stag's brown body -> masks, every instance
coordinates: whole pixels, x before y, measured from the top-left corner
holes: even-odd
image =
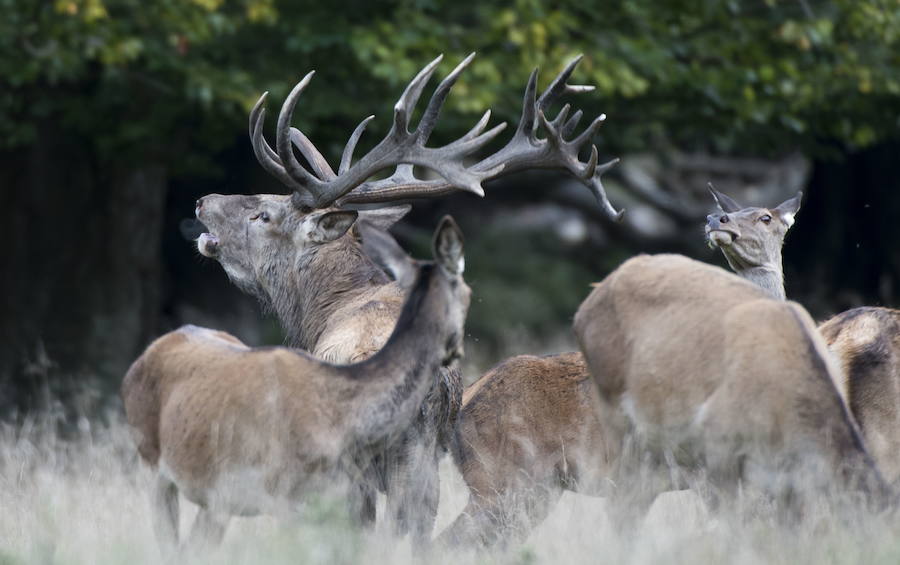
[[[455,544],[477,543],[490,544],[518,534],[524,534],[545,518],[565,489],[601,496],[606,492],[611,450],[596,413],[596,392],[581,353],[572,352],[542,357],[522,355],[504,361],[466,389],[458,421],[453,455],[470,492],[468,505],[441,538]]]
[[[797,304],[768,298],[759,288],[723,270],[676,255],[641,256],[627,261],[600,283],[580,307],[575,318],[575,333],[599,391],[601,424],[610,430],[625,425],[634,439],[664,468],[663,462],[689,467],[701,465],[714,483],[733,490],[741,482],[783,495],[794,494],[792,477],[802,476],[809,487],[861,488],[879,501],[891,495],[867,452],[853,420],[838,391],[841,376],[808,314]],[[649,502],[655,493],[646,493],[642,500]]]
[[[157,339],[133,365],[123,381],[122,394],[129,424],[135,430],[141,456],[158,470],[157,499],[162,520],[161,537],[165,544],[177,537],[177,491],[203,507],[197,523],[211,523],[218,515],[264,513],[304,495],[313,479],[326,477],[339,468],[357,477],[366,467],[358,467],[361,453],[399,436],[413,421],[440,367],[459,354],[469,290],[461,278],[461,241],[452,222],[445,221],[436,236],[436,256],[440,263],[422,266],[396,327],[384,348],[365,361],[351,365],[332,365],[300,351],[284,348],[248,348],[229,334],[188,326]]]

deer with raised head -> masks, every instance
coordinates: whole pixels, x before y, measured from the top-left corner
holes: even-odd
[[[573,321],[576,337],[599,391],[598,415],[604,429],[623,429],[640,456],[621,466],[625,473],[635,473],[635,464],[651,473],[652,482],[633,486],[634,478],[625,475],[613,478],[632,511],[644,510],[660,489],[673,487],[670,477],[680,469],[700,470],[714,487],[733,492],[741,485],[767,492],[790,508],[790,500],[803,501],[806,494],[828,490],[863,492],[874,505],[894,504],[894,495],[873,462],[837,386],[841,375],[807,312],[796,303],[772,299],[761,288],[721,269],[674,254],[631,258],[600,282],[581,305]]]
[[[743,207],[730,197],[714,188],[710,182],[709,189],[721,213],[708,215],[705,230],[708,245],[721,250],[731,268],[741,277],[758,286],[773,298],[781,300],[786,299],[782,262],[782,248],[787,231],[793,225],[802,200],[802,192],[773,208]]]
[[[842,370],[839,387],[859,425],[867,446],[887,480],[893,484],[900,480],[900,311],[881,307],[859,307],[836,315],[819,325],[818,329]],[[720,211],[709,216],[706,228],[708,242],[721,250],[736,273],[759,285],[776,298],[785,299],[783,281],[781,251],[784,236],[799,209],[802,193],[772,209],[742,206],[729,196],[710,187]]]
[[[463,279],[462,236],[454,222],[447,216],[435,232],[433,251],[435,262],[417,263],[411,287],[390,338],[378,352],[363,361],[348,365],[333,364],[316,358],[300,350],[281,347],[250,348],[229,334],[188,325],[156,339],[132,365],[121,385],[126,417],[137,438],[139,455],[157,471],[154,507],[157,536],[168,551],[178,543],[178,493],[201,507],[191,535],[215,544],[222,538],[229,516],[277,512],[292,508],[318,485],[340,471],[358,477],[357,454],[401,436],[416,418],[440,368],[460,357],[470,293]]]
[[[199,253],[217,259],[235,285],[256,296],[281,319],[291,345],[309,350],[314,356],[340,363],[366,359],[385,343],[399,314],[402,294],[399,282],[392,280],[363,253],[353,226],[358,216],[385,227],[402,214],[400,210],[353,212],[344,205],[394,202],[411,198],[439,196],[460,190],[483,194],[481,183],[500,175],[533,168],[557,168],[571,173],[595,194],[605,211],[613,217],[620,216],[607,199],[600,177],[615,161],[598,165],[597,149],[590,141],[606,117],[601,115],[577,136],[572,136],[583,114],[579,110],[570,117],[568,104],[551,121],[544,114],[562,95],[591,89],[566,83],[580,58],[573,60],[538,97],[535,71],[528,82],[520,121],[512,139],[496,152],[468,165],[466,160],[502,131],[503,124],[486,131],[489,111],[467,135],[440,148],[426,147],[443,104],[461,72],[473,60],[470,55],[437,86],[416,127],[410,132],[412,111],[441,58],[435,59],[410,82],[394,108],[393,125],[383,139],[364,156],[354,161],[353,152],[370,118],[363,120],[350,137],[336,172],[305,135],[289,125],[299,97],[313,75],[309,74],[290,92],[278,116],[274,150],[263,138],[265,94],[250,114],[250,134],[255,155],[264,168],[293,191],[293,195],[205,196],[197,202],[196,216],[209,230],[198,239]],[[376,459],[358,498],[362,521],[374,520],[374,487],[388,493],[388,509],[402,533],[411,521],[414,536],[428,539],[437,508],[438,486],[437,479],[438,457],[447,447],[462,389],[458,374],[442,370],[437,386],[429,393],[415,422],[395,444],[372,448]],[[414,176],[414,165],[431,171],[437,177],[427,181]],[[369,178],[385,168],[394,172],[379,181]],[[578,151],[590,145],[590,159],[581,162]],[[295,146],[308,164],[306,168],[294,153]]]

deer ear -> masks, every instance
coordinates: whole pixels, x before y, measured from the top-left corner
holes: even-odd
[[[413,283],[416,276],[415,261],[409,257],[399,244],[388,232],[369,222],[367,218],[361,217],[355,225],[362,239],[363,250],[373,261],[392,276],[402,287],[407,288]]]
[[[464,272],[463,236],[461,231],[452,217],[448,215],[442,219],[435,233],[433,241],[433,257],[444,269],[453,274],[460,275]]]
[[[358,216],[358,211],[330,211],[321,214],[312,219],[313,225],[309,236],[312,241],[316,243],[327,243],[335,240],[344,235],[354,223]]]
[[[710,181],[708,184],[708,188],[720,210],[726,213],[730,213],[739,211],[743,208],[736,201],[727,195],[715,189]]]
[[[803,193],[800,191],[793,197],[780,204],[774,211],[780,215],[782,219],[789,227],[793,225],[795,214],[799,211],[801,204]]]
[[[359,210],[359,217],[360,223],[364,220],[375,227],[386,231],[407,214],[411,209],[411,205],[403,205],[367,210]]]

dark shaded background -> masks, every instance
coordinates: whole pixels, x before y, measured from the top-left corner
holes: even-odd
[[[806,1],[482,2],[476,7],[441,1],[312,3],[308,2],[193,0],[0,0],[0,209],[5,210],[0,278],[0,412],[7,417],[44,407],[89,414],[115,391],[128,365],[154,336],[188,321],[228,330],[253,344],[280,342],[280,329],[230,284],[217,264],[200,258],[178,228],[203,193],[284,192],[255,164],[246,134],[246,114],[261,91],[270,90],[273,107],[309,68],[319,71],[301,101],[295,121],[332,160],[360,118],[376,113],[370,132],[386,132],[393,102],[416,71],[439,52],[446,55],[438,73],[445,73],[471,50],[480,54],[453,92],[434,138],[435,145],[460,135],[490,106],[496,121],[516,121],[529,70],[540,65],[542,88],[573,55],[585,53],[574,79],[598,88],[571,101],[589,116],[610,115],[596,142],[603,157],[623,157],[607,183],[613,202],[629,209],[623,224],[611,224],[581,186],[553,173],[525,174],[488,185],[486,199],[463,195],[417,203],[396,234],[414,254],[423,255],[437,217],[451,211],[467,234],[467,277],[476,292],[468,326],[470,340],[487,364],[515,349],[552,348],[588,289],[587,285],[636,252],[676,251],[725,265],[702,244],[701,221],[711,205],[703,189],[709,179],[747,204],[773,206],[802,188],[808,196],[784,249],[788,293],[820,318],[858,304],[897,305],[900,250],[900,7],[877,0]]]

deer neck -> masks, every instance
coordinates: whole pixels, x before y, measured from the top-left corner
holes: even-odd
[[[351,377],[360,389],[353,397],[356,405],[347,413],[355,416],[351,425],[353,439],[357,445],[370,445],[395,436],[408,426],[439,376],[448,337],[440,322],[447,309],[447,296],[436,288],[435,271],[439,268],[433,265],[423,265],[405,303],[393,333],[383,348],[367,361],[349,367]]]
[[[784,285],[783,271],[781,267],[780,256],[777,262],[762,265],[739,268],[732,266],[737,274],[760,288],[771,297],[778,300],[786,300],[786,295]]]
[[[295,264],[284,268],[283,273],[291,273],[291,277],[278,277],[280,284],[269,290],[271,305],[287,333],[287,340],[290,345],[312,351],[326,328],[330,319],[340,308],[359,296],[391,282],[385,273],[374,264],[363,252],[360,246],[352,236],[346,235],[334,241],[317,247]]]

